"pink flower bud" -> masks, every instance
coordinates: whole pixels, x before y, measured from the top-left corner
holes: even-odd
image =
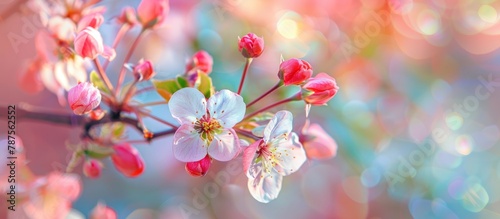
[[[100,91],[89,82],[82,82],[84,83],[79,83],[68,91],[68,101],[73,112],[78,115],[82,115],[88,113],[99,105],[101,101],[101,96]]]
[[[333,138],[318,124],[311,124],[309,127],[308,122],[304,127],[300,136],[299,137],[299,141],[302,143],[305,150],[308,158],[313,159],[327,159],[331,158],[335,156],[337,151],[337,144]]]
[[[100,176],[103,165],[100,161],[93,159],[88,159],[83,165],[83,171],[84,175],[90,178],[97,178]]]
[[[148,60],[146,61],[145,61],[141,59],[138,64],[134,67],[134,74],[136,78],[141,79],[141,81],[150,79],[156,74],[153,68],[153,66],[152,62]]]
[[[77,32],[79,32],[86,28],[87,27],[91,27],[97,30],[102,24],[104,20],[104,18],[102,14],[98,13],[93,13],[91,14],[85,15],[78,23],[77,28]]]
[[[144,168],[144,163],[142,158],[137,150],[133,147],[127,143],[116,145],[113,147],[115,151],[111,158],[117,170],[123,174],[128,177],[137,177],[143,172]]]
[[[97,58],[97,56],[104,53],[104,49],[103,40],[100,33],[95,29],[87,25],[83,30],[79,32],[74,41],[74,47],[77,54],[83,57],[87,57],[93,59]]]
[[[144,28],[149,28],[160,25],[162,24],[167,14],[169,9],[168,0],[142,0],[138,7],[137,12],[139,20],[142,24]]]
[[[197,177],[206,175],[211,165],[212,159],[208,154],[204,157],[204,158],[199,161],[193,162],[187,162],[185,168],[188,173],[192,176],[193,176]]]
[[[125,7],[122,11],[118,18],[117,18],[119,23],[123,24],[127,24],[131,26],[133,26],[139,23],[137,19],[137,17],[134,8],[130,7]]]
[[[240,38],[238,46],[239,46],[239,50],[245,58],[254,58],[258,57],[262,54],[264,47],[264,42],[263,38],[259,37],[252,33],[249,33],[241,38]]]
[[[334,97],[337,92],[339,88],[336,83],[335,79],[331,77],[325,73],[320,73],[315,77],[309,79],[302,87],[302,97],[306,103],[314,105],[326,105],[327,102]]]
[[[90,219],[116,219],[117,217],[117,215],[115,211],[111,208],[102,203],[98,203],[94,209],[92,211],[90,215]]]
[[[311,66],[307,61],[294,58],[283,62],[280,65],[278,76],[284,83],[286,85],[298,85],[302,83],[311,77],[313,71]]]
[[[189,61],[186,66],[186,72],[189,72],[193,70],[199,70],[207,74],[209,74],[212,72],[213,60],[212,56],[204,50],[199,50],[201,51],[196,52]]]

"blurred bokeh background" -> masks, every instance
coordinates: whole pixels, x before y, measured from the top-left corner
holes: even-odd
[[[500,75],[500,1],[492,0],[309,0],[203,0],[170,0],[170,10],[165,27],[149,32],[142,40],[132,60],[143,58],[152,60],[158,72],[157,78],[167,79],[183,73],[186,59],[199,49],[207,50],[214,58],[213,78],[216,89],[237,89],[244,61],[237,49],[237,38],[251,32],[265,38],[265,53],[253,61],[243,94],[245,100],[252,100],[276,83],[280,58],[303,58],[312,64],[315,73],[325,72],[337,79],[340,90],[327,106],[311,108],[310,122],[319,123],[338,143],[338,155],[327,161],[309,161],[297,172],[285,178],[280,196],[269,204],[261,204],[253,199],[247,189],[246,176],[240,171],[235,173],[228,170],[229,163],[215,163],[207,177],[194,178],[185,173],[184,164],[174,159],[171,152],[171,137],[159,139],[150,144],[136,144],[146,163],[145,174],[131,180],[121,175],[108,162],[101,178],[93,180],[83,177],[83,193],[72,207],[86,216],[99,200],[115,209],[120,218],[180,218],[187,213],[196,218],[500,218],[500,153],[499,146]],[[23,32],[35,16],[21,9],[23,1],[1,0],[0,30],[1,58],[0,103],[4,105],[25,103],[49,109],[71,112],[67,106],[59,106],[56,96],[47,91],[32,95],[20,90],[19,81],[27,62],[35,56],[34,36]],[[82,129],[19,119],[18,134],[24,141],[30,168],[37,174],[42,175],[59,168],[67,162],[69,152],[65,143],[78,141]],[[118,29],[114,19],[127,4],[136,7],[140,1],[106,1],[100,4],[108,7],[105,25],[100,29],[107,44],[111,44]],[[297,131],[305,120],[304,103],[295,103],[282,108],[294,112]],[[118,61],[122,58],[140,29],[132,29],[117,49]],[[278,100],[293,93],[295,88],[281,90],[267,100]],[[109,73],[112,81],[117,81],[119,61],[111,64]],[[167,106],[153,107],[154,113],[169,119]],[[226,173],[230,181],[218,187],[215,176]],[[140,97],[148,101],[161,98],[153,91]],[[13,33],[23,37],[22,43],[12,43],[8,36]],[[147,121],[157,131],[164,126]],[[211,196],[206,199],[201,195],[206,189]],[[139,136],[132,130],[127,133],[132,138]],[[241,163],[235,162],[233,168],[241,168]]]

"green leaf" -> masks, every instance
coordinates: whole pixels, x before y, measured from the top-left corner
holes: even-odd
[[[104,147],[96,145],[90,145],[85,151],[84,149],[84,154],[89,157],[97,159],[102,159],[111,156],[114,152],[114,150],[110,147]]]
[[[195,86],[206,98],[208,98],[214,93],[214,89],[212,83],[212,79],[206,74],[202,72],[198,72],[198,76]]]
[[[162,96],[168,102],[172,95],[177,91],[181,89],[189,86],[187,80],[180,76],[175,79],[164,80],[160,81],[158,80],[154,80],[152,81],[156,89],[160,96]]]
[[[115,139],[120,139],[124,133],[125,129],[125,127],[124,123],[119,122],[112,124],[113,133],[113,137],[117,138]]]
[[[250,120],[251,121],[257,122],[262,121],[271,120],[273,118],[274,114],[269,112],[266,112],[258,114],[257,115],[252,117]]]
[[[102,92],[109,94],[111,94],[111,93],[96,71],[92,71],[90,74],[90,82],[95,86]]]

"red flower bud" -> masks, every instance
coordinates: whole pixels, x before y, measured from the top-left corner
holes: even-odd
[[[193,162],[187,162],[185,168],[187,172],[191,175],[196,177],[201,176],[205,176],[208,171],[210,167],[212,160],[212,158],[208,155],[207,154],[204,158],[199,161]]]
[[[88,159],[83,165],[83,171],[84,175],[90,178],[97,178],[100,176],[103,165],[100,161],[93,159]]]
[[[306,103],[314,105],[326,105],[327,102],[334,97],[337,92],[339,88],[336,83],[335,79],[331,77],[325,73],[320,73],[315,77],[309,79],[302,87],[302,97]]]
[[[313,71],[311,65],[306,61],[294,58],[283,62],[280,65],[278,76],[284,83],[286,85],[298,85],[302,83],[311,77]]]
[[[212,56],[204,50],[199,50],[201,51],[196,52],[189,61],[186,66],[186,72],[190,72],[193,70],[199,70],[207,74],[209,74],[212,72],[213,60]]]
[[[141,59],[138,64],[134,67],[134,74],[136,78],[142,78],[141,81],[150,79],[156,74],[153,68],[153,66],[152,62],[148,60],[146,61],[145,61]]]
[[[245,58],[254,58],[258,57],[262,54],[264,47],[264,42],[263,38],[259,37],[252,33],[248,33],[248,34],[240,38],[238,46],[239,46],[239,50]]]
[[[145,28],[149,28],[160,25],[162,24],[164,20],[169,9],[168,0],[142,0],[138,7],[137,12],[139,20]]]
[[[101,101],[101,96],[100,91],[89,82],[84,82],[78,84],[70,89],[68,92],[68,101],[73,112],[78,115],[82,115],[88,113],[99,105]]]
[[[123,174],[128,177],[137,177],[143,172],[144,168],[144,163],[142,158],[137,150],[128,143],[121,144],[113,146],[115,153],[110,156],[117,170]]]

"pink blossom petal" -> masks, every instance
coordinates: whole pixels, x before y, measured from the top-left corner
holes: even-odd
[[[111,61],[116,57],[116,53],[114,49],[108,46],[104,45],[104,49],[102,55],[102,56],[110,61]]]
[[[244,172],[247,172],[254,159],[258,147],[262,142],[264,140],[258,140],[251,144],[247,147],[244,149],[243,156],[243,164]]]
[[[331,158],[335,156],[337,151],[337,144],[334,139],[323,130],[320,125],[316,124],[311,124],[308,130],[308,135],[312,136],[312,139],[305,142],[303,144],[309,158],[318,159],[327,159]]]
[[[205,144],[197,132],[191,124],[184,124],[178,128],[174,135],[173,151],[175,158],[183,162],[192,162],[199,161],[207,155],[207,149]]]
[[[284,176],[288,175],[298,170],[301,166],[306,160],[306,154],[301,144],[297,135],[293,131],[287,139],[280,142],[279,145],[276,145],[276,152],[274,153],[280,154],[280,160],[274,168],[275,168],[277,172]]]
[[[177,119],[180,123],[185,124],[190,124],[196,121],[203,116],[206,112],[206,100],[204,96],[201,92],[194,88],[184,88],[174,93],[168,103],[170,111],[173,117]]]
[[[282,110],[282,111],[277,112],[273,118],[271,120],[266,127],[264,131],[264,136],[263,138],[266,143],[269,143],[278,140],[282,137],[286,137],[292,130],[293,116],[289,111]]]
[[[213,158],[220,161],[228,161],[234,158],[238,152],[240,148],[239,140],[236,134],[233,129],[224,129],[222,133],[215,136],[208,149],[208,154]]]
[[[241,96],[233,92],[224,89],[214,94],[208,101],[208,110],[211,116],[216,119],[220,121],[222,126],[226,128],[232,128],[234,125],[242,120],[245,114],[246,110],[246,106]]]

